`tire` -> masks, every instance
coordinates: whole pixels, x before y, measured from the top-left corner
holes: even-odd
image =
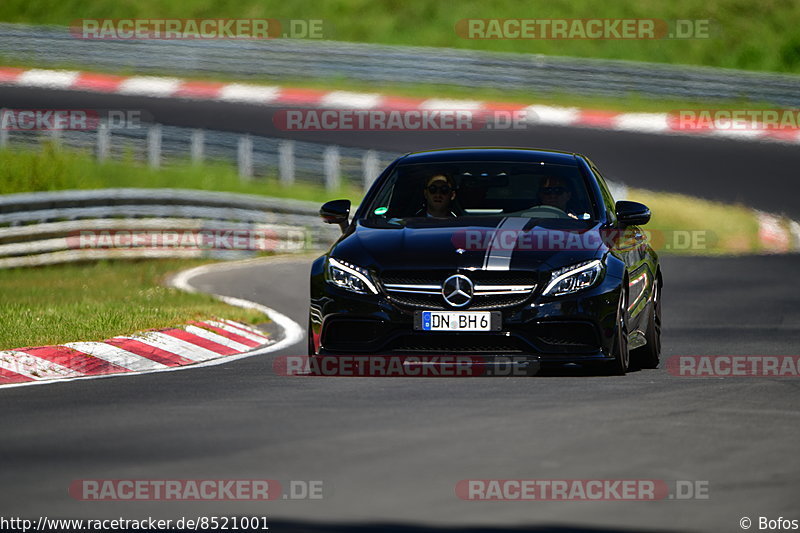
[[[608,375],[625,375],[630,367],[630,351],[628,345],[627,295],[625,288],[627,285],[627,281],[623,286],[618,304],[616,316],[615,337],[613,352],[614,360],[606,365],[606,371]]]
[[[654,369],[658,367],[660,361],[661,343],[661,283],[659,278],[655,284],[653,300],[648,317],[648,325],[645,333],[646,345],[631,351],[632,360],[634,365],[638,368],[647,369]]]

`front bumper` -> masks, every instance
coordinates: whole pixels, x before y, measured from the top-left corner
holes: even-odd
[[[323,282],[312,283],[310,325],[316,353],[325,355],[368,354],[405,354],[428,355],[434,354],[496,356],[517,356],[540,362],[575,363],[611,360],[617,304],[621,288],[621,280],[606,276],[598,285],[573,295],[545,298],[536,293],[525,303],[502,309],[502,328],[495,332],[426,332],[414,330],[414,310],[397,305],[386,295],[358,295]]]

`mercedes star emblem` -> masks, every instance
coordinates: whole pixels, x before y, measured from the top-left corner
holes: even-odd
[[[446,302],[455,307],[462,307],[470,303],[473,296],[474,287],[470,279],[463,275],[458,274],[449,277],[444,282],[442,286],[442,294]]]

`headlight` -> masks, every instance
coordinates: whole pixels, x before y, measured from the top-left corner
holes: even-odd
[[[543,295],[548,296],[558,296],[573,293],[587,288],[593,285],[599,278],[603,269],[603,263],[599,260],[591,260],[555,270],[551,273],[551,278],[548,284],[543,291]]]
[[[367,270],[361,267],[342,261],[333,258],[329,258],[327,267],[325,273],[325,280],[332,284],[350,291],[362,294],[379,294]]]

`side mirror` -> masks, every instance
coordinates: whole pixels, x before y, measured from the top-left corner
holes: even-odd
[[[615,210],[618,221],[622,224],[627,226],[632,225],[644,225],[651,219],[651,213],[649,209],[646,205],[637,202],[627,201],[618,201],[615,205]]]
[[[343,233],[347,227],[351,204],[350,200],[341,199],[327,202],[321,206],[319,213],[323,221],[330,224],[338,224]]]

